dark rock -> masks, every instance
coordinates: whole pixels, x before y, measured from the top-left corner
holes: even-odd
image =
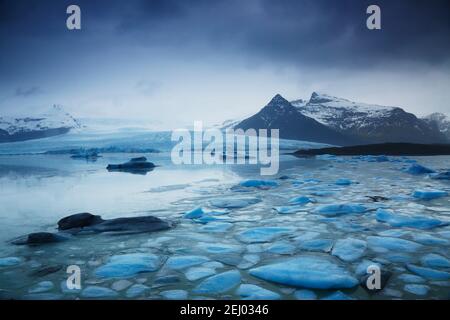
[[[38,232],[36,233],[32,233],[12,240],[12,243],[16,245],[34,245],[41,244],[54,243],[64,241],[69,239],[67,235],[58,234],[47,232]]]
[[[390,200],[388,198],[381,196],[366,196],[369,198],[374,202],[386,201]]]
[[[64,230],[76,228],[81,228],[98,224],[105,221],[98,215],[93,215],[89,213],[80,213],[76,214],[65,217],[58,221],[58,229],[60,230]]]
[[[30,276],[37,277],[43,277],[50,274],[57,272],[62,269],[62,265],[49,265],[40,268],[29,273]]]
[[[137,233],[150,232],[164,230],[171,228],[171,224],[156,217],[150,216],[145,216],[143,217],[117,218],[116,219],[106,220],[102,223],[86,228],[95,232],[114,232]]]
[[[139,157],[137,158],[133,158],[129,161],[122,164],[110,164],[107,166],[107,170],[110,171],[120,171],[139,174],[145,174],[150,171],[152,171],[155,167],[155,166],[152,162],[148,162],[146,158],[144,157]]]
[[[369,289],[367,286],[367,281],[371,274],[368,274],[360,278],[360,285],[370,293],[375,293],[380,291],[383,290],[389,280],[392,275],[392,272],[383,270],[381,270],[381,277],[380,282],[381,288],[379,289]]]

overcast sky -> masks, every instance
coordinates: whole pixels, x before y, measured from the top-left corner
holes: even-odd
[[[421,1],[407,0],[384,1],[346,0],[176,0],[79,1],[0,0],[0,115],[33,114],[54,104],[61,104],[74,115],[80,117],[111,117],[136,118],[172,122],[201,120],[211,123],[253,114],[261,108],[278,92],[289,100],[308,97],[316,90],[357,101],[402,107],[421,116],[436,111],[450,113],[450,0]],[[66,28],[66,7],[71,4],[79,4],[82,14],[82,30],[70,31]],[[375,3],[381,7],[382,30],[371,31],[366,28],[366,6]]]

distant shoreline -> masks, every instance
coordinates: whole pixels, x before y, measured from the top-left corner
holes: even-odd
[[[329,147],[317,149],[301,149],[294,152],[293,155],[300,157],[305,156],[309,156],[329,154],[339,156],[375,155],[398,156],[427,156],[450,155],[450,144],[425,144],[403,143],[384,143],[380,144],[374,144],[339,147]]]

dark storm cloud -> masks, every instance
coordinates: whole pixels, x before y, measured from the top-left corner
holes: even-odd
[[[58,39],[58,36],[67,37],[65,8],[70,4],[79,4],[82,10],[82,28],[80,38],[93,36],[108,39],[108,46],[119,46],[124,43],[135,42],[143,46],[163,46],[182,51],[184,47],[196,48],[197,44],[205,45],[210,51],[202,54],[231,52],[264,62],[287,63],[311,66],[358,67],[406,61],[416,61],[424,63],[437,64],[448,61],[450,49],[450,1],[444,0],[425,1],[417,0],[377,1],[355,0],[326,1],[308,0],[193,0],[67,1],[63,0],[41,1],[1,0],[0,5],[0,33],[3,45],[18,36],[27,36],[39,39]],[[382,31],[369,31],[366,27],[366,6],[376,3],[382,9]]]

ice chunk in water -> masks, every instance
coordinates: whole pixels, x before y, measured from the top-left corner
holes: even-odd
[[[254,227],[256,228],[251,228],[241,232],[237,234],[237,238],[241,241],[247,243],[256,243],[269,242],[280,236],[284,235],[289,234],[295,231],[296,229],[292,227]]]
[[[54,287],[54,286],[53,282],[49,281],[43,281],[41,282],[29,289],[28,292],[33,294],[36,293],[40,293],[49,291],[53,289]]]
[[[243,251],[243,249],[241,246],[229,244],[215,243],[217,244],[209,243],[198,243],[197,247],[209,253],[216,254],[238,253]]]
[[[352,181],[349,179],[341,178],[337,180],[336,179],[335,184],[338,185],[343,186],[347,186],[352,184]]]
[[[366,207],[360,204],[342,203],[340,204],[335,204],[321,205],[315,208],[312,212],[315,213],[327,216],[336,216],[345,214],[358,213],[363,213],[368,210],[367,209]]]
[[[425,200],[430,200],[434,199],[448,196],[448,194],[446,191],[433,189],[418,189],[413,192],[413,197],[418,199]]]
[[[428,292],[430,288],[428,286],[419,284],[408,284],[404,286],[404,290],[408,292],[413,294],[422,296],[427,295]]]
[[[205,225],[203,226],[199,229],[203,232],[216,233],[220,233],[225,232],[230,229],[233,225],[232,223],[224,222],[212,222]]]
[[[112,256],[107,264],[101,266],[95,270],[95,275],[99,277],[108,278],[120,278],[129,277],[139,273],[146,272],[152,272],[158,270],[161,264],[161,260],[158,256],[151,254],[135,253],[127,254]]]
[[[21,263],[22,260],[20,258],[16,257],[3,257],[5,258],[0,258],[0,267],[4,267],[13,266]]]
[[[425,174],[430,173],[434,173],[435,171],[419,164],[412,164],[409,168],[404,171],[406,172],[415,175]]]
[[[407,264],[407,269],[416,274],[425,278],[435,280],[446,280],[450,279],[450,273],[433,269],[419,266],[411,264]]]
[[[165,299],[174,300],[186,300],[188,296],[188,292],[184,290],[168,290],[160,292],[160,295],[164,297]]]
[[[432,236],[432,235],[424,233],[420,233],[422,234],[413,234],[413,237],[414,241],[418,242],[425,245],[429,245],[433,246],[444,245],[444,246],[449,244],[449,241],[446,239],[444,239]]]
[[[299,248],[304,250],[313,251],[318,251],[329,252],[333,246],[334,241],[329,239],[314,239],[310,240],[300,241]]]
[[[351,238],[341,239],[336,242],[334,247],[332,251],[332,255],[334,255],[347,262],[354,261],[362,257],[367,247],[366,242],[362,240]]]
[[[294,205],[292,206],[288,206],[274,207],[275,210],[280,214],[292,214],[300,212],[305,212],[309,210],[302,205]]]
[[[235,270],[230,270],[232,271],[227,271],[216,275],[211,277],[204,280],[195,288],[194,288],[193,292],[199,294],[212,294],[223,293],[237,286],[241,281],[241,276],[239,271]]]
[[[185,213],[184,213],[183,217],[189,219],[197,219],[203,216],[204,212],[202,208],[196,208],[192,210]]]
[[[261,201],[259,198],[234,198],[232,199],[219,199],[211,200],[210,202],[211,206],[224,209],[237,209],[246,207],[257,203]]]
[[[188,280],[193,281],[209,276],[213,275],[216,273],[215,270],[216,269],[204,267],[193,267],[188,269],[185,275]]]
[[[210,259],[204,256],[200,256],[191,255],[187,256],[175,256],[169,257],[169,258],[166,263],[166,266],[171,269],[177,270],[197,265],[201,264],[210,260]]]
[[[245,300],[277,300],[281,298],[279,294],[274,292],[252,284],[243,284],[241,285],[240,285],[236,292],[236,294],[240,295]]]
[[[425,216],[410,216],[395,214],[392,210],[378,209],[376,213],[376,217],[377,221],[384,222],[394,227],[406,227],[420,229],[431,229],[440,226],[445,225],[445,223],[437,219],[430,218]]]
[[[125,294],[127,298],[135,298],[140,296],[147,292],[147,291],[151,289],[149,287],[142,284],[135,284],[129,288],[126,292]]]
[[[303,290],[296,290],[294,293],[294,297],[298,300],[316,300],[317,298],[317,296],[313,291],[305,289],[301,289]]]
[[[397,278],[400,280],[407,283],[424,283],[426,280],[423,278],[419,276],[411,274],[402,274]]]
[[[295,197],[289,200],[289,204],[296,205],[302,205],[310,203],[315,202],[315,200],[305,196],[297,196],[299,197]]]
[[[427,254],[421,258],[421,262],[423,266],[434,268],[432,267],[443,268],[450,268],[450,260],[440,255],[432,253],[428,254]]]
[[[295,251],[296,247],[291,244],[287,242],[283,242],[279,241],[281,242],[276,242],[271,245],[267,250],[267,251],[271,253],[282,254],[291,254]]]
[[[81,296],[85,298],[113,298],[117,297],[118,293],[108,288],[97,286],[88,286],[81,292]]]
[[[358,285],[358,280],[353,277],[346,269],[331,260],[324,257],[302,256],[302,257],[290,259],[279,263],[270,264],[265,266],[255,268],[250,270],[251,275],[265,280],[285,285],[304,288],[321,289],[327,289],[350,288],[354,287]]]
[[[245,187],[275,187],[279,185],[276,181],[270,180],[247,180],[239,183],[240,186]]]
[[[390,250],[402,252],[414,252],[423,247],[422,245],[415,242],[398,238],[389,237],[369,236],[367,240],[369,248],[377,252],[386,252]]]
[[[347,295],[340,291],[337,291],[321,299],[322,300],[353,300],[353,298]]]

